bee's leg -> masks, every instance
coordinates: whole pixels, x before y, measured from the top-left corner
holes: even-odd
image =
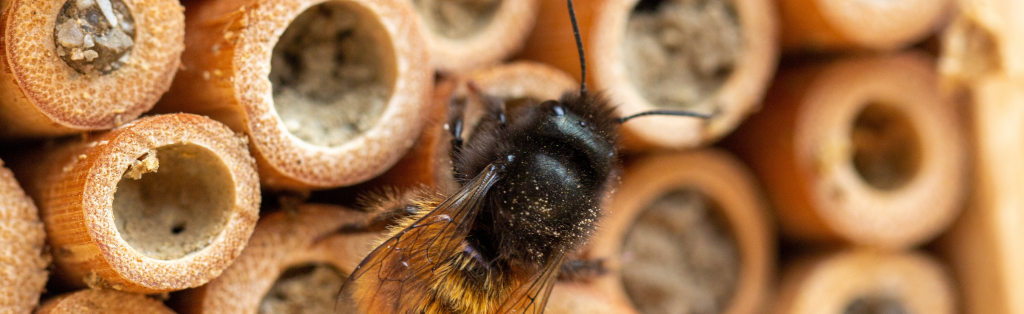
[[[464,118],[467,102],[468,100],[464,97],[457,97],[453,96],[449,101],[449,120],[445,127],[451,134],[452,138],[451,142],[452,146],[450,153],[452,160],[455,160],[460,153],[463,145],[464,140],[462,136],[462,132],[464,127]]]
[[[567,259],[561,266],[558,279],[565,281],[587,281],[606,274],[608,271],[604,264],[604,259]]]
[[[370,194],[359,201],[364,204],[361,208],[368,213],[366,220],[349,223],[337,228],[337,233],[355,233],[382,230],[387,226],[399,219],[408,216],[417,214],[421,207],[414,204],[412,200],[420,198],[418,196],[426,192],[418,190],[398,191],[390,190],[375,194]]]

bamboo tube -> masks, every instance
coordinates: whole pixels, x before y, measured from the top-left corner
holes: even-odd
[[[426,0],[412,0],[421,22],[427,28],[426,37],[429,44],[433,63],[440,72],[464,72],[485,66],[496,64],[520,50],[533,26],[541,0],[486,0],[464,1]]]
[[[13,175],[0,159],[0,246],[0,311],[10,311],[10,313],[28,313],[36,307],[48,277],[47,267],[49,263],[49,256],[44,254],[45,234],[35,206],[15,180]]]
[[[632,150],[691,147],[717,140],[732,130],[750,113],[756,109],[774,71],[778,52],[776,39],[777,17],[769,0],[711,0],[700,2],[672,0],[655,1],[621,0],[595,1],[577,1],[578,17],[589,63],[588,82],[592,90],[605,92],[617,107],[618,114],[624,116],[655,109],[679,109],[716,114],[711,120],[684,119],[677,117],[647,117],[641,122],[623,124],[623,145]],[[550,64],[580,78],[579,61],[564,1],[543,1],[537,24],[520,57]]]
[[[184,24],[183,7],[175,0],[110,0],[88,1],[53,0],[3,0],[0,5],[3,12],[0,21],[0,49],[3,56],[0,62],[0,138],[52,136],[86,131],[108,129],[132,120],[149,110],[169,87],[180,62],[180,56],[183,50]],[[101,16],[99,22],[88,22],[88,15]],[[118,23],[110,23],[112,17]]]
[[[682,154],[654,155],[629,162],[626,166],[619,186],[611,197],[597,233],[592,238],[585,256],[605,259],[610,273],[594,281],[600,290],[618,299],[632,302],[640,312],[757,313],[765,303],[772,274],[774,240],[767,212],[751,174],[733,157],[720,151],[708,150]]]
[[[549,314],[633,314],[638,313],[627,303],[621,303],[623,301],[610,298],[595,289],[590,285],[582,283],[558,283],[552,290],[545,312]]]
[[[876,251],[868,249],[855,249],[823,255],[803,257],[785,267],[782,275],[780,292],[772,314],[842,314],[865,313],[923,313],[946,314],[957,313],[957,297],[953,283],[943,266],[924,254],[912,252],[902,253]]]
[[[878,50],[897,50],[921,40],[938,29],[946,20],[951,4],[950,0],[909,0],[887,1],[859,0],[779,0],[777,4],[781,25],[781,40],[783,49],[787,51],[809,50],[816,51],[830,51],[863,49]]]
[[[906,53],[898,55],[860,58],[806,66],[781,73],[769,93],[764,110],[750,119],[737,133],[735,149],[750,164],[764,184],[777,212],[783,234],[798,241],[817,242],[846,241],[883,248],[906,248],[930,239],[948,226],[957,215],[965,195],[966,161],[964,131],[954,106],[938,93],[936,75],[929,60],[918,54]]]
[[[965,88],[969,93],[973,146],[974,166],[971,180],[972,194],[963,215],[937,245],[944,258],[949,261],[964,294],[964,314],[1024,313],[1024,252],[1020,244],[1024,222],[1017,216],[1024,208],[1024,196],[1020,192],[1024,185],[1024,165],[1020,162],[1024,156],[1024,64],[1020,59],[1024,43],[1021,23],[1024,19],[1024,2],[1008,1],[959,1],[962,13],[944,35],[943,59],[941,63],[944,77],[947,81],[962,84],[949,86]]]
[[[242,250],[257,221],[260,193],[254,162],[247,152],[244,137],[237,136],[225,126],[207,118],[188,114],[175,114],[146,117],[85,141],[76,141],[51,148],[41,158],[27,157],[16,170],[26,189],[39,206],[47,234],[47,242],[54,255],[54,276],[64,285],[99,287],[139,293],[157,293],[199,286],[220,274]]]
[[[257,161],[263,186],[275,189],[308,189],[344,186],[364,181],[382,173],[395,163],[413,144],[424,124],[433,77],[425,41],[408,0],[253,0],[249,1],[191,1],[186,14],[187,27],[186,50],[182,56],[184,68],[156,110],[163,112],[185,111],[208,115],[249,136],[253,155]]]
[[[63,295],[47,301],[34,314],[132,314],[141,313],[164,314],[175,314],[159,301],[142,295],[126,293],[112,290],[88,289]]]
[[[293,313],[334,313],[338,292],[350,273],[373,248],[373,243],[382,235],[372,233],[336,235],[329,235],[343,225],[365,221],[367,214],[336,206],[310,204],[299,207],[296,212],[278,212],[263,218],[258,225],[248,246],[234,264],[219,277],[199,288],[188,290],[174,296],[175,302],[181,305],[178,309],[181,313]],[[345,304],[338,304],[338,308],[344,308]]]

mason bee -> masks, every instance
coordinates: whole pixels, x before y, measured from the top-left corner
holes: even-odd
[[[585,243],[601,214],[600,204],[616,173],[618,125],[632,118],[651,114],[708,117],[704,115],[682,111],[654,111],[623,118],[616,117],[613,108],[604,97],[586,92],[585,78],[578,92],[567,92],[558,100],[548,100],[535,105],[524,105],[506,113],[505,105],[495,98],[481,97],[488,112],[474,128],[471,137],[463,141],[463,106],[454,101],[447,127],[452,136],[451,154],[458,191],[442,199],[420,201],[395,210],[412,212],[409,216],[399,221],[388,237],[355,268],[342,292],[363,313],[543,313],[547,300],[561,269],[580,263],[567,263],[567,256]],[[586,77],[585,58],[572,1],[567,0],[581,63],[582,77]]]

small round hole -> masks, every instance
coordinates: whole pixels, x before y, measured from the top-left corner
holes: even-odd
[[[692,190],[679,190],[665,194],[646,208],[626,235],[622,253],[622,279],[626,292],[640,313],[720,313],[726,308],[734,293],[739,279],[740,259],[736,243],[717,204],[702,194]]]
[[[886,297],[861,297],[863,298],[858,298],[849,303],[843,313],[846,314],[907,314],[909,313],[901,302],[897,299]]]
[[[413,0],[414,5],[423,17],[424,22],[430,30],[444,37],[456,39],[470,37],[486,27],[491,22],[503,0]]]
[[[854,122],[851,137],[854,148],[853,164],[860,177],[868,184],[878,189],[885,190],[892,190],[900,188],[910,182],[915,176],[921,161],[921,144],[913,126],[904,113],[893,107],[878,103],[871,103],[857,116]]]
[[[258,314],[310,313],[335,313],[336,308],[342,313],[354,313],[343,304],[339,304],[337,300],[339,291],[348,277],[332,265],[318,263],[292,267],[284,271],[278,278],[260,303]]]
[[[234,202],[234,183],[230,171],[213,152],[201,146],[190,144],[176,144],[157,148],[154,155],[146,154],[141,166],[133,166],[126,170],[125,175],[118,183],[113,202],[114,221],[120,236],[134,249],[142,254],[154,259],[169,260],[180,258],[206,247],[221,233],[231,214]],[[140,170],[143,165],[150,166]]]
[[[712,102],[705,102],[717,92],[731,75],[739,60],[743,49],[743,41],[739,19],[733,0],[642,0],[635,6],[629,17],[623,43],[623,60],[629,79],[644,98],[654,106],[672,109],[711,110]],[[703,103],[707,108],[699,107]]]
[[[387,32],[367,9],[353,3],[332,1],[311,7],[299,15],[288,27],[274,47],[269,78],[273,87],[274,107],[289,132],[307,143],[328,147],[340,146],[372,128],[380,119],[390,98],[397,73],[394,50],[390,43]]]
[[[126,63],[134,44],[136,33],[134,19],[127,5],[121,0],[67,0],[57,15],[53,33],[56,54],[69,66],[77,72],[88,75],[108,74],[118,69]]]

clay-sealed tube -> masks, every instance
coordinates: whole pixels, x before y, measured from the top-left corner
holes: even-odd
[[[710,0],[694,1],[672,0],[647,1],[631,0],[610,0],[606,1],[579,1],[576,5],[588,62],[588,88],[594,91],[604,91],[617,107],[621,116],[657,109],[673,109],[715,114],[714,118],[707,120],[672,117],[646,117],[641,121],[623,124],[623,143],[629,150],[692,147],[718,139],[735,128],[746,116],[757,108],[777,64],[777,19],[771,2],[767,0]],[[550,64],[578,77],[580,73],[578,56],[564,1],[543,1],[537,24],[520,57]]]
[[[338,304],[338,293],[351,272],[373,248],[373,244],[382,235],[374,233],[344,234],[330,235],[343,225],[367,221],[366,214],[336,206],[309,204],[298,207],[297,212],[278,212],[261,219],[248,245],[233,265],[220,276],[202,287],[181,292],[173,297],[179,313],[335,313],[336,307],[342,313],[356,313],[344,311],[346,304]]]
[[[907,0],[885,1],[862,0],[777,0],[781,32],[782,48],[787,51],[799,51],[804,50],[817,51],[868,50],[896,50],[921,40],[938,29],[947,18],[947,13],[952,6],[950,0]]]
[[[596,280],[594,284],[607,294],[632,303],[640,313],[668,313],[691,312],[714,313],[756,313],[764,306],[773,272],[774,236],[765,206],[752,174],[732,156],[718,150],[703,150],[685,154],[653,155],[628,162],[625,166],[620,185],[608,200],[604,216],[585,253],[589,258],[604,258],[610,272]]]
[[[28,192],[39,206],[56,268],[53,275],[64,285],[106,288],[139,293],[157,293],[199,286],[219,275],[241,251],[255,226],[260,200],[259,184],[254,161],[248,154],[245,138],[237,135],[224,125],[204,117],[187,114],[149,116],[85,140],[76,140],[50,148],[40,157],[22,161],[20,167],[14,167]]]
[[[53,136],[86,131],[109,129],[132,120],[149,110],[168,89],[180,63],[180,57],[184,47],[184,8],[175,0],[8,0],[0,3],[3,12],[0,21],[0,109],[0,138]]]
[[[313,189],[351,185],[379,175],[395,163],[412,146],[424,124],[433,74],[425,41],[411,5],[407,0],[254,0],[250,1],[197,1],[188,3],[186,49],[182,57],[183,67],[168,94],[156,108],[163,113],[181,111],[205,114],[250,137],[252,153],[257,160],[263,186],[275,189]]]
[[[471,1],[421,0],[412,0],[422,23],[427,30],[426,37],[429,44],[433,63],[440,72],[463,72],[489,65],[496,64],[519,50],[523,45],[533,26],[541,0],[493,0]]]
[[[843,314],[866,313],[924,313],[949,314],[958,312],[955,286],[943,266],[925,254],[913,252],[902,253],[875,251],[868,249],[854,249],[845,251],[798,258],[785,266],[781,278],[781,287],[772,314]]]
[[[764,184],[774,205],[784,235],[801,242],[829,242],[844,241],[884,248],[906,248],[930,239],[948,226],[959,212],[967,189],[965,129],[953,105],[939,93],[933,63],[921,54],[908,53],[899,55],[857,58],[809,65],[782,72],[772,87],[763,110],[737,131],[735,150],[750,164]]]
[[[45,235],[43,225],[38,216],[36,207],[30,198],[25,194],[12,174],[0,159],[0,309],[14,313],[29,313],[35,308],[44,289],[48,276],[49,256],[44,255]]]
[[[80,291],[62,295],[46,301],[39,309],[33,313],[38,314],[132,314],[141,313],[164,314],[173,314],[175,313],[158,300],[141,295],[110,290],[92,289],[87,289]]]

